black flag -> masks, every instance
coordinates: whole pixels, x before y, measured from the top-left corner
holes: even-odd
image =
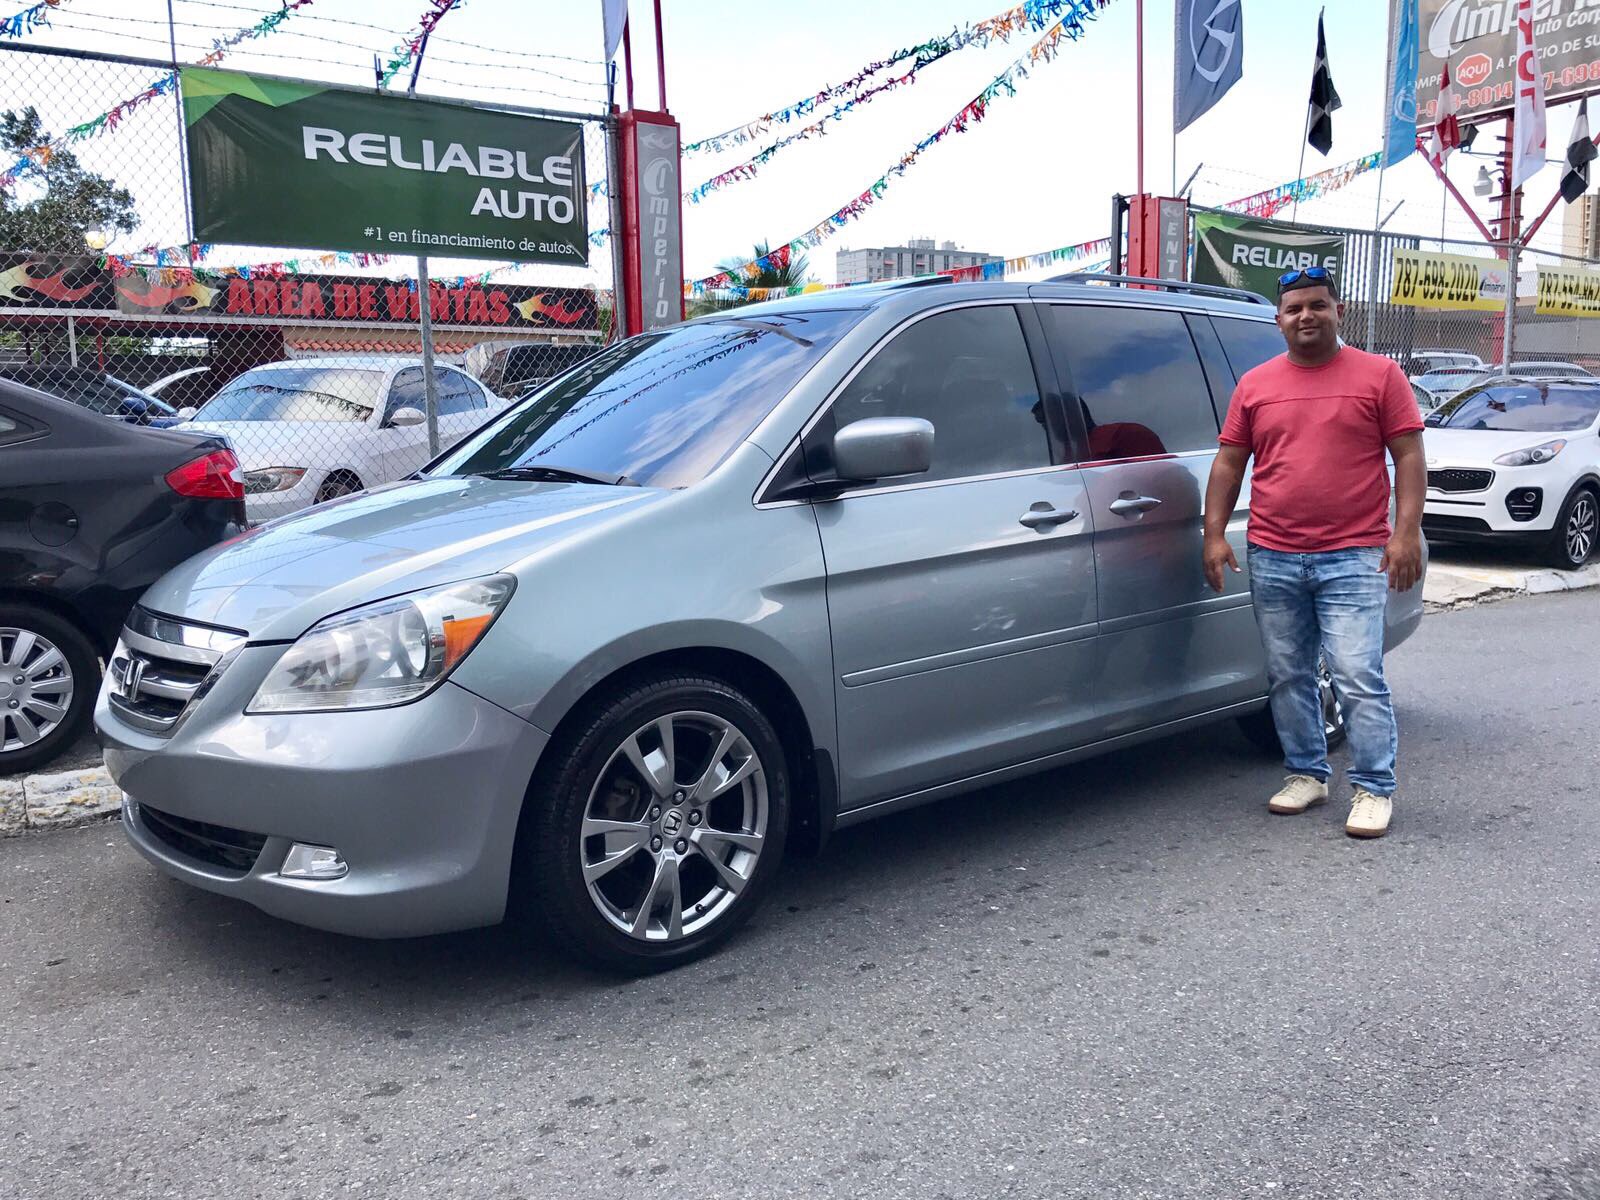
[[[1560,190],[1565,201],[1570,204],[1574,202],[1588,190],[1590,179],[1590,163],[1600,156],[1589,130],[1586,97],[1573,123],[1571,138],[1566,153],[1566,168],[1561,179]]]
[[[1342,103],[1332,81],[1327,56],[1323,19],[1319,12],[1317,48],[1310,98],[1307,139],[1310,145],[1326,156],[1330,152],[1332,144],[1332,113],[1338,110]]]

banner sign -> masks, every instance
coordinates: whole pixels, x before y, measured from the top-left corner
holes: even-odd
[[[213,326],[247,318],[255,324],[346,326],[380,324],[416,325],[420,312],[420,295],[413,283],[375,277],[283,274],[240,277],[179,268],[136,270],[117,277],[88,259],[56,258],[0,254],[0,327],[9,311],[72,311],[75,315],[134,316]],[[435,281],[431,290],[434,327],[592,332],[599,328],[594,291],[580,288],[548,288],[468,280],[459,288]]]
[[[1600,270],[1580,268],[1547,266],[1542,264],[1537,267],[1537,296],[1535,313],[1542,314],[1595,318],[1600,316]]]
[[[1480,121],[1490,114],[1502,114],[1513,108],[1517,0],[1419,0],[1421,41],[1417,86],[1418,124],[1425,127],[1435,123],[1442,70],[1449,61],[1455,86],[1464,101],[1457,115],[1463,124]],[[1551,103],[1600,91],[1600,10],[1581,0],[1535,0],[1534,13],[1547,102]],[[1404,0],[1391,0],[1391,23],[1395,16],[1395,5]]]
[[[181,81],[195,241],[585,266],[589,256],[582,124],[216,70],[184,68]]]
[[[1228,213],[1202,212],[1195,215],[1194,282],[1249,290],[1271,299],[1277,297],[1277,279],[1288,271],[1321,266],[1340,279],[1345,249],[1343,237]]]
[[[1396,248],[1393,253],[1391,303],[1404,306],[1462,310],[1501,311],[1506,305],[1508,272],[1504,260]]]
[[[624,273],[628,283],[628,333],[646,332],[678,323],[683,319],[680,130],[670,115],[631,109],[620,122],[622,157],[624,219],[628,235],[624,247]],[[771,253],[784,256],[779,268],[787,264],[790,247],[786,245]]]

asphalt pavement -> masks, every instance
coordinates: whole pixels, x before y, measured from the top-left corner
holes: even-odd
[[[0,1196],[22,1200],[155,1197],[911,1197],[1427,1197],[1562,1200],[1600,1197],[1600,814],[1596,808],[1600,601],[1578,592],[1434,615],[1390,663],[1402,724],[1402,787],[1393,834],[1373,843],[1345,838],[1341,803],[1288,819],[1264,811],[1280,772],[1224,725],[846,831],[821,858],[790,863],[768,909],[719,956],[665,976],[624,982],[580,972],[502,931],[376,944],[305,931],[164,879],[123,845],[115,824],[0,841]]]

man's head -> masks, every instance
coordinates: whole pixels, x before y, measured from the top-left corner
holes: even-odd
[[[1280,277],[1276,321],[1292,356],[1315,361],[1331,357],[1337,349],[1338,331],[1345,305],[1339,299],[1336,280],[1326,268],[1312,267],[1302,270],[1289,272]]]

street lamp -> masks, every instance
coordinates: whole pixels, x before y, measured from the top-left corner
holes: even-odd
[[[1494,181],[1487,167],[1480,165],[1478,176],[1474,186],[1474,193],[1479,196],[1490,196],[1494,189]]]

